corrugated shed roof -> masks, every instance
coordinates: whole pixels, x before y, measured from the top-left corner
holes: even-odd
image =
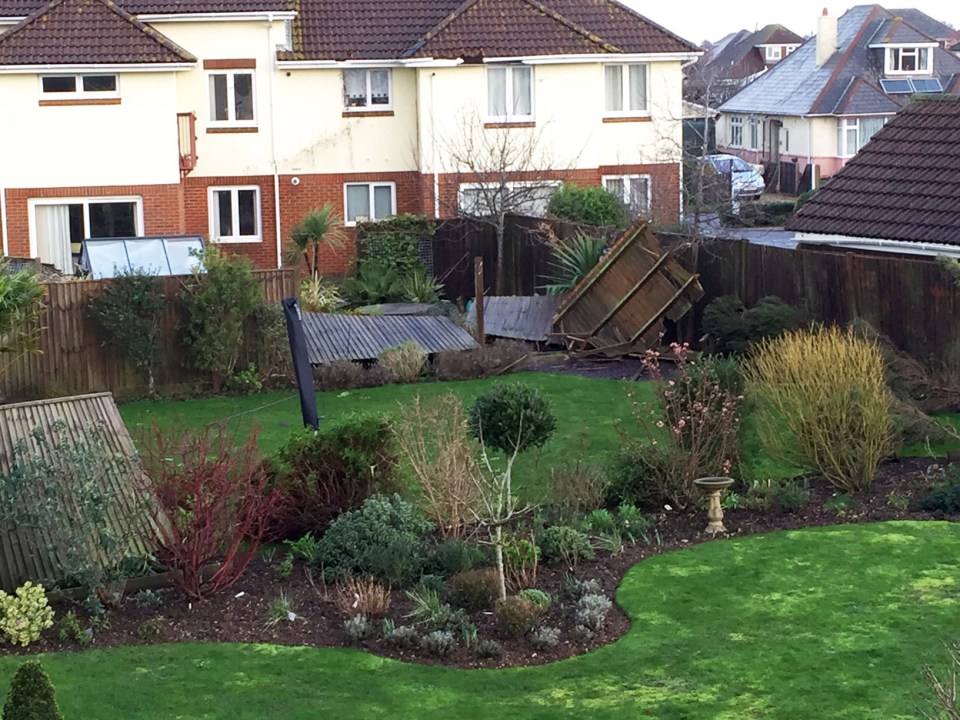
[[[32,65],[179,63],[196,61],[195,57],[165,36],[141,22],[110,0],[55,0],[0,36],[0,66]]]
[[[349,60],[354,59],[395,59],[409,57],[466,58],[608,52],[649,53],[695,52],[696,46],[612,0],[384,0],[301,0],[297,5],[297,47],[294,52],[281,54],[281,59]]]
[[[859,77],[876,87],[877,72],[882,72],[881,50],[872,50],[868,47],[874,37],[893,22],[895,16],[878,5],[865,5],[852,8],[838,19],[838,50],[824,66],[818,66],[816,60],[816,38],[812,38],[769,71],[721,106],[720,111],[726,113],[793,115],[869,114],[878,102],[866,91],[860,96],[866,101],[863,105],[850,101],[847,95]],[[935,49],[933,59],[935,71],[946,88],[951,76],[960,71],[960,58],[941,49]],[[886,95],[890,107],[899,108],[909,102],[910,95]],[[901,20],[897,27],[906,28],[906,24]],[[838,109],[845,100],[845,110]],[[931,38],[921,35],[930,43]]]
[[[467,350],[477,348],[477,343],[470,334],[446,317],[420,316],[388,316],[378,317],[316,313],[303,313],[302,317],[310,364],[318,364],[342,360],[374,360],[385,350],[409,341],[416,342],[429,354],[452,350]]]
[[[915,242],[930,242],[960,245],[960,135],[960,99],[954,96],[944,97],[930,96],[906,108],[873,137],[787,224],[787,230],[802,232]]]
[[[130,529],[149,521],[139,512],[138,479],[130,473],[139,469],[134,446],[110,393],[101,393],[0,406],[0,473],[9,473],[18,456],[17,447],[22,442],[30,455],[37,453],[56,468],[57,459],[50,450],[56,447],[55,438],[72,445],[86,438],[99,428],[110,457],[104,458],[107,468],[97,479],[104,483],[103,491],[114,496],[116,514],[112,519],[117,536],[126,539],[129,556],[148,557],[152,551],[141,534],[131,533]],[[35,529],[26,527],[0,528],[0,589],[10,592],[27,580],[63,580],[62,574],[50,541]],[[32,434],[37,431],[48,440],[47,448],[37,442]],[[65,481],[56,491],[69,494],[72,487]],[[62,477],[71,480],[67,469]],[[41,489],[50,493],[50,487]],[[1,497],[0,502],[9,502]]]

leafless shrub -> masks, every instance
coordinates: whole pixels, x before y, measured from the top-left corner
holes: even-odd
[[[574,464],[562,467],[551,468],[549,495],[553,504],[578,516],[588,511],[597,509],[603,506],[608,482],[604,471],[595,463],[578,458]]]
[[[480,499],[476,480],[478,447],[469,435],[466,415],[461,401],[454,393],[447,393],[429,404],[423,403],[418,395],[404,410],[400,419],[394,426],[399,446],[420,485],[420,504],[424,512],[436,525],[445,537],[461,538],[472,516],[471,510]]]
[[[942,679],[929,665],[924,665],[922,672],[935,697],[934,712],[923,711],[923,717],[929,720],[960,720],[960,698],[957,686],[960,669],[960,643],[954,643],[946,648],[949,660],[949,669]]]
[[[400,383],[412,383],[417,381],[425,368],[427,361],[427,352],[416,342],[408,341],[384,350],[378,357],[379,365],[388,369]]]

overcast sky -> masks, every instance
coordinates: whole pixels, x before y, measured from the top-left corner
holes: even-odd
[[[744,28],[754,30],[771,23],[781,23],[804,37],[815,32],[817,17],[826,6],[832,15],[840,15],[848,9],[864,2],[826,2],[822,0],[794,0],[784,3],[767,0],[741,0],[731,3],[723,3],[712,0],[622,0],[651,19],[696,44],[706,40],[716,41],[728,33]],[[887,7],[915,7],[954,27],[960,27],[960,2],[955,0],[896,0],[895,4],[883,5]]]

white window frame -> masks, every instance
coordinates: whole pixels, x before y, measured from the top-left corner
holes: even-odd
[[[889,76],[906,75],[927,75],[932,73],[934,50],[936,46],[918,45],[912,45],[906,46],[886,46],[885,53],[885,75]],[[894,59],[898,52],[901,66],[903,53],[912,53],[917,59],[917,70],[902,70],[895,67]],[[926,51],[926,65],[921,67],[920,62],[922,55],[921,51]]]
[[[31,257],[38,257],[38,247],[36,229],[36,207],[47,205],[83,205],[84,233],[84,239],[88,239],[90,234],[89,205],[103,203],[134,203],[136,207],[136,236],[143,236],[145,232],[143,204],[143,196],[80,196],[82,197],[32,198],[28,199],[28,227]]]
[[[626,208],[631,208],[630,201],[630,192],[629,181],[642,179],[646,181],[646,209],[641,212],[649,216],[652,208],[652,176],[648,174],[621,174],[619,175],[603,175],[601,178],[601,183],[604,188],[611,192],[607,186],[607,180],[619,180],[623,182],[623,197],[620,198]]]
[[[380,187],[389,187],[391,190],[391,216],[397,215],[397,200],[396,183],[391,181],[359,181],[344,183],[343,190],[343,195],[344,201],[343,208],[344,212],[343,217],[348,218],[348,187],[364,186],[368,186],[368,200],[371,213],[375,208],[375,188]],[[348,227],[354,227],[358,224],[357,220],[345,220],[344,225]],[[378,221],[386,218],[371,218],[359,222]]]
[[[604,76],[603,82],[604,92],[604,117],[650,117],[650,63],[606,63],[602,65]],[[621,95],[625,109],[619,111],[607,110],[606,85],[605,73],[608,66],[621,66]],[[644,86],[646,94],[644,101],[645,109],[631,109],[627,107],[630,103],[630,70],[631,66],[642,66],[646,75]]]
[[[759,116],[749,116],[747,124],[747,128],[749,143],[746,147],[753,151],[759,151],[764,149],[765,135],[765,123]]]
[[[487,66],[485,74],[485,94],[484,99],[487,122],[498,123],[523,123],[535,121],[536,107],[536,72],[534,66],[521,64],[498,64]],[[530,70],[530,113],[526,115],[514,115],[511,110],[511,104],[510,99],[513,95],[513,74],[515,68],[525,68]],[[489,72],[493,69],[506,69],[505,92],[505,101],[506,115],[500,116],[490,115],[489,100]]]
[[[207,105],[207,125],[214,128],[221,127],[258,127],[257,100],[257,83],[256,72],[254,68],[244,68],[242,69],[224,69],[208,70],[205,74]],[[251,108],[253,116],[250,120],[235,120],[236,106],[234,84],[235,77],[242,74],[251,76]],[[228,120],[217,120],[213,118],[211,113],[213,98],[213,92],[211,78],[217,75],[225,75],[227,79],[227,104]]]
[[[373,68],[345,68],[341,74],[342,95],[343,107],[343,111],[348,113],[353,112],[369,112],[392,111],[394,107],[393,101],[394,97],[393,93],[392,68],[376,67]],[[356,107],[347,106],[345,88],[346,78],[345,74],[348,72],[364,72],[366,83],[366,97],[367,105]],[[388,80],[388,103],[376,105],[372,104],[372,82],[371,75],[373,71],[386,71]]]
[[[208,206],[209,236],[210,242],[218,244],[231,244],[260,243],[263,239],[263,214],[261,188],[257,185],[239,185],[237,186],[214,186],[208,187]],[[256,236],[244,235],[218,236],[216,232],[217,224],[217,208],[214,197],[216,192],[231,191],[232,217],[233,228],[238,231],[240,226],[239,217],[238,191],[244,191],[251,190],[255,191],[256,229]]]
[[[744,117],[741,115],[730,116],[730,146],[740,148],[744,147]]]
[[[45,100],[102,99],[112,99],[120,97],[120,73],[106,72],[100,73],[92,72],[79,74],[50,72],[39,75],[38,80],[39,90],[41,98]],[[112,91],[83,91],[83,80],[84,76],[111,76],[115,78],[116,89]],[[43,89],[43,79],[49,77],[70,77],[74,78],[76,90],[72,92],[48,92]]]
[[[771,62],[780,61],[783,57],[783,50],[782,46],[776,45],[765,46],[765,57],[766,61]]]
[[[534,187],[551,188],[555,191],[560,188],[563,184],[561,180],[545,180],[543,181],[512,181],[501,184],[508,189],[526,187]],[[458,190],[457,207],[460,211],[463,207],[463,198],[465,190],[474,190],[483,189],[493,186],[501,186],[500,182],[470,182],[468,183],[460,183]]]

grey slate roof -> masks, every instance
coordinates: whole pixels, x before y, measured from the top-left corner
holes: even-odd
[[[914,242],[928,242],[960,245],[960,173],[960,97],[948,96],[924,96],[902,111],[873,137],[786,225],[786,229],[798,232]]]
[[[948,25],[938,20],[915,8],[903,8],[899,9],[890,9],[889,12],[893,15],[901,18],[914,28],[928,36],[940,40],[947,40],[955,36],[956,31]]]
[[[897,37],[923,38],[923,43],[934,41],[878,5],[862,5],[852,8],[838,19],[838,51],[820,68],[816,62],[816,38],[812,38],[765,74],[721,106],[719,110],[725,113],[761,114],[798,116],[805,115],[861,115],[875,113],[894,113],[910,101],[910,95],[886,95],[878,84],[883,66],[878,66],[879,50],[869,50],[871,42],[882,42],[884,30],[895,33]],[[933,58],[934,69],[946,91],[952,90],[960,77],[960,58],[942,49],[935,49]]]

